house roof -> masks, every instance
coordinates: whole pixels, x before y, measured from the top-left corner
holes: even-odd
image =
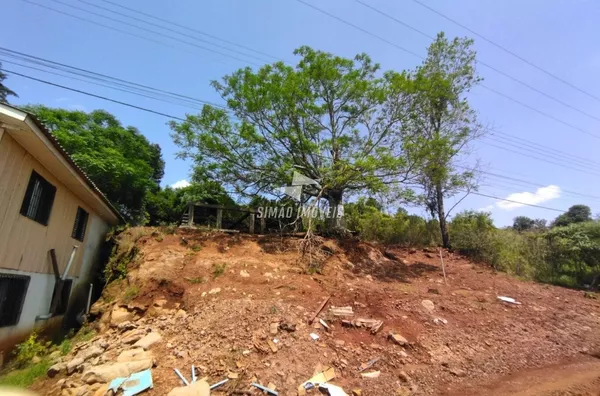
[[[117,220],[117,222],[125,222],[124,218],[104,194],[87,175],[75,162],[50,131],[35,115],[26,111],[4,103],[0,103],[0,127],[8,127],[10,133],[10,126],[2,122],[6,117],[11,118],[22,126],[27,125],[28,129],[41,133],[46,139],[40,139],[44,144],[56,150],[62,158],[75,173],[78,177],[78,181],[88,187],[95,196],[100,200],[103,205]]]

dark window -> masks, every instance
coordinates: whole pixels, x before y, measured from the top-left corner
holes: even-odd
[[[80,207],[78,207],[76,216],[72,233],[72,238],[82,241],[84,240],[85,232],[89,215],[85,210]]]
[[[56,192],[56,187],[51,184],[34,171],[32,172],[22,205],[20,213],[25,216],[35,221],[47,226]]]
[[[16,325],[19,320],[30,280],[30,276],[24,276],[0,273],[0,327],[4,327]]]
[[[56,315],[60,315],[65,314],[67,308],[72,285],[72,279],[68,279],[63,281],[58,279],[55,285],[51,302],[51,308],[54,307],[52,314]]]

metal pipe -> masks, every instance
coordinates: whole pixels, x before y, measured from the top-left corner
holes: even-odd
[[[230,380],[228,379],[224,379],[226,380],[223,380],[210,386],[210,390],[212,390],[224,384]]]
[[[195,383],[196,381],[195,368],[193,364],[191,367],[191,371],[192,377],[191,375],[192,381],[192,383]]]
[[[253,383],[250,385],[254,386],[263,391],[273,395],[275,396],[279,395],[277,394],[279,393],[271,389],[261,385],[257,383]]]
[[[73,249],[70,256],[67,266],[65,269],[61,278],[63,281],[65,280],[67,276],[74,259],[75,255],[76,252],[79,246],[77,245],[73,245]]]
[[[93,288],[93,283],[90,283],[90,288],[89,290],[87,303],[86,314],[89,314],[91,305],[92,294]]]
[[[174,368],[175,373],[176,373],[186,386],[189,386],[189,383],[183,375],[182,375],[178,369]]]

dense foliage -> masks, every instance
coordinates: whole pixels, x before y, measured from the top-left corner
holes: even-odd
[[[38,105],[28,107],[51,131],[73,159],[86,173],[129,222],[138,223],[145,221],[144,208],[148,194],[153,191],[157,191],[164,172],[164,163],[159,145],[150,143],[136,128],[129,126],[125,127],[111,114],[102,110],[96,110],[88,113],[63,109],[56,109]]]
[[[18,95],[13,91],[7,87],[3,83],[6,78],[6,74],[2,72],[2,65],[0,62],[0,103],[8,103],[8,99],[6,98],[9,96],[13,96],[18,97]]]
[[[573,223],[565,226],[557,226],[547,229],[532,227],[529,231],[510,229],[499,229],[494,227],[488,213],[467,211],[456,215],[449,226],[454,248],[477,261],[489,264],[497,269],[530,279],[572,287],[585,287],[598,288],[600,279],[600,222],[591,220]]]
[[[217,204],[234,207],[235,203],[231,198],[224,190],[222,186],[217,182],[204,180],[205,181],[196,181],[187,187],[175,189],[169,187],[159,190],[150,192],[147,198],[146,206],[146,210],[148,214],[149,225],[160,225],[177,224],[181,219],[183,213],[187,210],[187,206],[189,202],[201,202],[209,204]]]
[[[226,102],[227,110],[205,105],[200,115],[188,115],[185,122],[172,122],[173,137],[182,150],[181,155],[195,160],[196,168],[236,190],[238,194],[255,195],[277,195],[281,186],[289,185],[292,180],[292,171],[296,170],[305,176],[318,181],[321,188],[305,188],[304,193],[310,196],[324,198],[333,207],[341,203],[346,195],[358,191],[381,191],[405,179],[409,168],[406,156],[401,155],[402,123],[406,115],[406,74],[389,71],[381,75],[378,64],[373,63],[367,55],[359,54],[353,59],[344,58],[303,46],[294,52],[301,57],[295,68],[282,62],[263,66],[257,71],[247,68],[239,70],[212,84]]]

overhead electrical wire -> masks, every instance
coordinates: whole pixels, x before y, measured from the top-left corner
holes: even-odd
[[[182,121],[186,121],[183,118],[171,115],[161,112],[139,106],[92,93],[58,84],[45,80],[40,79],[27,75],[3,68],[3,71],[12,75],[16,75],[24,78],[42,83],[63,89],[75,92],[107,101],[119,104],[126,106],[172,119]]]
[[[112,1],[106,0],[99,0],[112,5],[129,11],[135,13],[169,24],[174,26],[212,38],[237,47],[257,53],[274,59],[275,60],[282,60],[280,58],[264,52],[245,46],[202,31],[195,28],[192,28],[160,17],[134,9]]]
[[[412,1],[436,14],[471,33],[499,49],[509,54],[536,69],[564,84],[600,102],[600,97],[590,93],[587,91],[560,77],[544,68],[521,56],[500,44],[473,30],[463,24],[441,12],[418,0],[412,0]]]
[[[568,212],[565,210],[559,209],[540,205],[532,204],[510,199],[502,198],[493,195],[480,192],[470,191],[469,194],[477,195],[480,196],[494,199],[502,201],[509,202],[522,205],[527,206],[544,209],[559,212],[564,213]]]
[[[106,19],[110,21],[119,23],[126,26],[141,30],[188,45],[192,46],[201,50],[214,53],[226,57],[246,63],[256,66],[260,66],[262,65],[235,56],[191,42],[150,29],[136,25],[92,11],[58,0],[51,0],[54,2],[98,17]],[[239,51],[231,50],[230,51],[239,53]],[[21,0],[31,3],[29,0]]]
[[[206,104],[223,109],[227,109],[225,105],[219,104],[209,101],[153,87],[114,77],[104,74],[85,69],[72,66],[39,57],[8,49],[0,46],[0,55],[7,56],[22,61],[81,76],[99,81],[114,83],[118,86],[140,90],[143,92],[154,92],[162,94],[166,97],[186,100],[191,103]]]
[[[163,26],[159,24],[147,21],[143,19],[132,16],[92,3],[85,0],[76,0],[76,1],[120,16],[127,18],[166,30],[201,42],[206,43],[225,50],[235,52],[244,56],[250,57],[263,62],[271,62],[269,61],[265,61],[265,59],[257,56],[241,52],[227,47],[223,45],[188,34],[184,33],[172,28]],[[54,0],[59,3],[66,4],[60,1]],[[85,10],[83,11],[90,12]]]
[[[477,59],[477,63],[482,65],[510,79],[515,82],[524,86],[531,90],[540,94],[547,98],[597,121],[600,121],[600,117],[595,116],[587,112],[569,104],[543,91],[538,89],[527,83],[483,61]],[[408,28],[430,39],[435,39],[435,37],[412,26],[380,10],[375,7],[360,0],[353,0],[356,2],[399,24]],[[305,4],[307,4],[302,0],[296,0]]]
[[[412,55],[422,60],[426,58],[389,40],[337,16],[311,4],[303,0],[295,0],[319,12],[339,21],[381,41],[386,43],[404,52]],[[531,109],[539,113],[550,117],[581,132],[593,137],[600,139],[600,136],[574,126],[554,117],[523,103],[505,94],[503,94],[498,91],[488,87],[483,84],[479,84],[479,86],[483,87],[497,94]],[[600,118],[590,115],[593,118],[600,120]],[[514,77],[506,75],[510,78],[514,79]],[[559,99],[553,98],[554,99],[561,102]],[[542,93],[542,94],[546,95],[548,94]]]

